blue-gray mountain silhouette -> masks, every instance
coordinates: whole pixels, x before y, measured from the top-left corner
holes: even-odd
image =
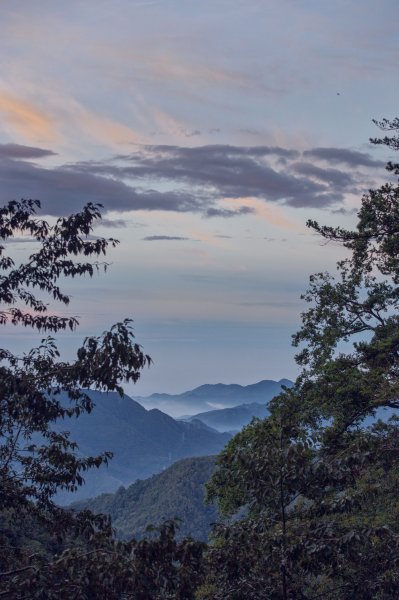
[[[85,474],[86,484],[74,495],[60,494],[57,500],[63,503],[116,490],[122,485],[128,485],[140,478],[145,478],[161,471],[179,459],[187,457],[210,455],[218,453],[230,438],[230,434],[217,432],[198,420],[190,422],[178,421],[157,409],[147,410],[131,398],[125,395],[121,397],[116,393],[105,393],[94,391],[88,391],[95,404],[95,409],[89,414],[84,414],[77,418],[67,419],[57,423],[56,429],[71,432],[71,439],[77,442],[80,455],[89,456],[100,454],[104,451],[111,451],[114,455],[108,466],[92,470]]]
[[[158,408],[174,416],[193,415],[211,410],[229,408],[243,404],[257,403],[265,405],[275,396],[280,393],[283,386],[291,387],[294,383],[286,378],[278,381],[270,380],[263,380],[257,383],[245,386],[234,384],[206,384],[180,394],[175,395],[158,393],[147,397],[135,397],[145,408]]]

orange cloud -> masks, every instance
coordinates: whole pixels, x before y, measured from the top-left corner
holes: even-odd
[[[159,108],[152,108],[151,113],[152,121],[162,132],[180,137],[183,131],[187,128],[185,124]]]
[[[193,82],[198,86],[198,79],[207,84],[230,84],[242,87],[247,84],[246,79],[240,74],[235,73],[216,67],[191,64],[185,63],[171,56],[164,55],[156,58],[149,61],[149,67],[152,74],[159,78],[170,80],[182,80],[185,82]]]
[[[262,218],[272,225],[280,228],[297,232],[297,233],[306,231],[306,228],[300,223],[288,217],[280,207],[274,205],[272,206],[264,201],[254,197],[242,197],[240,198],[226,198],[225,202],[230,204],[232,208],[236,208],[237,203],[241,206],[246,206],[254,209],[257,216]]]
[[[3,116],[5,128],[32,142],[52,142],[57,138],[53,121],[49,116],[35,106],[12,95],[5,91],[0,91],[0,112]]]
[[[104,144],[114,150],[119,149],[121,144],[143,143],[143,137],[130,127],[112,118],[97,113],[89,109],[73,98],[63,94],[58,90],[54,89],[47,92],[46,101],[49,112],[45,112],[26,100],[21,99],[4,90],[0,90],[0,115],[2,128],[15,139],[16,135],[24,141],[37,144],[50,143],[61,143],[64,149],[70,144],[74,145],[76,136],[82,141],[91,139]]]
[[[88,140],[93,140],[107,146],[113,150],[119,150],[121,145],[128,145],[138,143],[143,143],[144,139],[136,130],[123,123],[105,115],[96,112],[88,108],[74,98],[66,96],[65,97],[57,96],[52,99],[54,106],[57,102],[62,105],[62,111],[59,116],[60,124],[63,133],[66,139],[77,136],[81,143],[87,144]]]
[[[143,142],[143,138],[136,131],[125,125],[107,117],[97,115],[88,111],[84,110],[82,116],[79,120],[80,127],[93,138],[111,145],[117,148],[122,144],[141,143]]]

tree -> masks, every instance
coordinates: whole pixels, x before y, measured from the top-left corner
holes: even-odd
[[[209,497],[216,500],[226,516],[236,516],[232,521],[218,526],[208,555],[210,574],[202,598],[217,600],[227,596],[236,600],[243,598],[307,599],[386,599],[396,597],[399,584],[399,508],[397,502],[399,479],[399,422],[394,416],[385,423],[375,420],[383,409],[390,413],[399,407],[399,186],[389,182],[363,196],[356,231],[324,227],[313,221],[307,223],[326,240],[342,244],[348,251],[348,257],[337,264],[338,277],[323,272],[311,276],[309,289],[302,298],[311,305],[302,315],[302,327],[294,337],[294,344],[303,346],[296,358],[303,369],[293,389],[286,390],[271,402],[271,416],[263,422],[255,421],[231,441],[218,459],[219,466],[209,486]],[[399,149],[399,137],[394,135],[373,141]],[[380,124],[384,129],[398,132],[399,120],[384,121]],[[388,163],[388,170],[399,175],[399,165]],[[342,342],[351,350],[342,352]]]
[[[124,320],[98,337],[86,337],[73,362],[62,362],[54,337],[47,335],[38,346],[19,356],[6,349],[0,351],[0,597],[12,599],[40,598],[48,600],[54,598],[128,600],[191,600],[198,583],[202,578],[202,555],[205,544],[188,539],[175,541],[176,522],[170,521],[162,524],[157,535],[140,541],[119,542],[114,539],[110,519],[104,515],[95,515],[88,511],[74,512],[58,507],[53,499],[59,489],[72,491],[84,482],[84,472],[93,467],[98,467],[112,457],[108,451],[97,457],[79,457],[76,445],[65,431],[53,430],[54,423],[61,419],[65,422],[93,409],[93,402],[84,390],[88,388],[123,393],[121,381],[138,381],[141,370],[152,361],[135,342],[130,320]],[[36,218],[35,212],[40,205],[35,201],[9,202],[0,212],[0,234],[3,244],[0,248],[0,301],[3,306],[0,316],[0,323],[26,326],[50,334],[67,328],[74,330],[78,324],[77,318],[52,315],[48,306],[38,293],[45,294],[66,305],[70,299],[58,286],[62,278],[89,275],[107,267],[107,263],[87,260],[105,255],[108,246],[115,246],[117,240],[93,239],[90,234],[95,220],[101,217],[98,205],[87,204],[81,213],[58,219],[53,226]],[[8,241],[22,233],[32,236],[40,247],[25,263],[18,265],[5,253]]]
[[[25,515],[44,524],[55,534],[65,532],[75,522],[82,526],[71,514],[58,508],[53,499],[56,492],[61,489],[73,491],[82,484],[84,471],[107,461],[112,456],[106,452],[102,456],[82,458],[77,455],[75,443],[69,439],[69,432],[54,432],[52,426],[56,420],[78,417],[82,412],[90,412],[94,405],[82,388],[122,391],[120,381],[137,381],[144,366],[150,363],[150,359],[135,342],[130,320],[117,324],[100,336],[86,338],[77,352],[76,360],[69,363],[62,361],[54,338],[50,335],[67,328],[74,330],[78,324],[77,318],[52,315],[43,297],[43,293],[65,305],[71,300],[59,286],[60,279],[87,275],[91,277],[96,270],[106,269],[108,263],[92,262],[86,259],[104,256],[108,246],[116,246],[117,240],[90,237],[94,221],[100,217],[99,206],[91,204],[85,206],[81,213],[58,219],[54,226],[38,219],[35,214],[40,205],[38,201],[23,200],[10,202],[0,210],[0,237],[4,244],[0,248],[0,323],[25,326],[47,334],[38,346],[19,356],[6,349],[0,349],[0,511],[9,524]],[[6,252],[13,237],[26,233],[35,239],[39,249],[32,254],[26,262],[18,265]],[[3,537],[2,570],[13,567],[17,554],[22,561],[23,550],[6,544],[7,537]]]
[[[205,544],[188,539],[176,541],[176,523],[167,520],[157,531],[157,535],[138,541],[116,541],[102,530],[93,535],[80,539],[80,544],[71,545],[51,561],[40,555],[33,558],[28,568],[21,567],[18,572],[13,571],[13,579],[9,582],[7,598],[38,598],[48,600],[58,600],[62,598],[85,600],[184,600],[194,600],[194,593],[203,576],[203,566],[202,555]]]
[[[51,511],[55,508],[52,499],[58,489],[73,490],[83,482],[82,472],[107,460],[109,455],[83,459],[77,458],[74,445],[67,432],[55,433],[50,426],[58,419],[67,419],[92,410],[93,404],[83,388],[122,391],[120,380],[137,381],[141,370],[151,360],[133,340],[131,321],[127,320],[114,326],[101,336],[86,338],[74,362],[67,363],[59,360],[59,352],[54,338],[48,335],[39,346],[18,357],[7,349],[0,349],[1,373],[0,404],[1,410],[1,425],[0,470],[3,508],[14,508],[34,501],[37,509]],[[78,214],[59,219],[53,226],[35,217],[35,210],[41,205],[36,201],[11,202],[0,210],[0,237],[6,245],[0,246],[1,256],[0,301],[3,307],[0,313],[0,322],[33,328],[41,332],[52,333],[68,328],[74,330],[78,324],[76,317],[64,317],[49,313],[48,307],[37,292],[45,293],[57,301],[67,305],[70,299],[59,287],[60,278],[90,275],[108,265],[97,262],[80,262],[78,258],[105,255],[108,245],[115,246],[117,240],[90,239],[93,222],[100,217],[99,207],[89,204]],[[16,265],[13,259],[5,254],[7,243],[20,233],[27,233],[37,241],[40,249],[31,255],[26,263]],[[63,403],[60,398],[61,392],[67,393],[68,403]]]
[[[356,431],[341,434],[338,444],[328,446],[323,443],[322,435],[310,434],[304,429],[299,433],[296,424],[282,423],[275,415],[265,420],[252,423],[231,441],[218,459],[219,466],[208,489],[209,499],[218,501],[222,514],[233,519],[217,526],[207,555],[209,563],[208,584],[214,585],[204,599],[221,600],[227,597],[232,600],[301,599],[312,600],[317,598],[352,599],[392,598],[398,582],[397,556],[399,551],[397,493],[399,481],[397,449],[398,429],[395,425],[379,425],[366,432]]]

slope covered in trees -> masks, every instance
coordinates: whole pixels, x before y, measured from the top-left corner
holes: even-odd
[[[137,481],[127,488],[121,488],[114,494],[105,494],[77,504],[72,506],[81,509],[88,508],[94,512],[110,515],[112,523],[118,537],[127,539],[133,537],[142,538],[149,524],[158,524],[165,520],[179,518],[179,526],[178,537],[190,536],[196,539],[206,541],[210,532],[212,523],[216,522],[218,516],[215,507],[204,502],[205,484],[210,478],[214,469],[215,457],[200,457],[198,458],[188,458],[177,462],[161,473],[153,476],[149,479]]]

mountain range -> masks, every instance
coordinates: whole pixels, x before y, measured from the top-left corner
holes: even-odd
[[[162,393],[153,394],[147,397],[134,397],[138,402],[148,409],[157,408],[175,417],[186,415],[191,416],[209,411],[234,407],[245,404],[258,403],[264,405],[281,392],[283,386],[292,387],[293,382],[287,379],[282,379],[278,381],[270,380],[263,380],[257,383],[245,386],[234,384],[206,384],[180,394],[173,395]]]
[[[180,419],[190,422],[199,420],[210,427],[220,432],[235,432],[251,422],[253,417],[264,418],[269,415],[269,411],[266,405],[262,405],[258,403],[253,403],[249,404],[245,404],[234,407],[204,412],[193,416],[185,416]]]
[[[178,421],[157,409],[147,410],[131,398],[125,395],[121,397],[116,393],[105,393],[94,391],[87,391],[96,406],[90,414],[83,414],[78,418],[69,419],[56,423],[54,429],[70,431],[72,440],[78,443],[79,455],[86,456],[96,455],[109,450],[114,455],[108,466],[104,465],[85,474],[85,484],[75,495],[60,493],[57,497],[58,502],[65,504],[75,500],[117,490],[122,485],[126,486],[141,478],[145,478],[166,468],[181,458],[217,454],[231,437],[228,433],[219,433],[197,419],[190,422]]]
[[[183,458],[213,455],[219,453],[232,435],[228,432],[238,430],[255,416],[264,417],[267,413],[266,403],[280,392],[283,385],[289,387],[293,383],[285,378],[279,381],[265,380],[249,386],[219,384],[202,386],[178,395],[154,394],[148,398],[140,398],[141,403],[125,395],[121,397],[118,393],[87,392],[95,403],[95,409],[89,414],[83,414],[78,418],[67,419],[55,425],[54,429],[70,431],[71,439],[77,443],[80,456],[92,456],[107,451],[113,452],[113,459],[106,465],[85,474],[85,484],[73,495],[60,492],[56,500],[63,504],[104,493],[116,491],[120,486],[127,486],[136,481],[161,472],[175,462]],[[158,408],[175,409],[179,416],[187,415],[184,420],[176,420]]]

